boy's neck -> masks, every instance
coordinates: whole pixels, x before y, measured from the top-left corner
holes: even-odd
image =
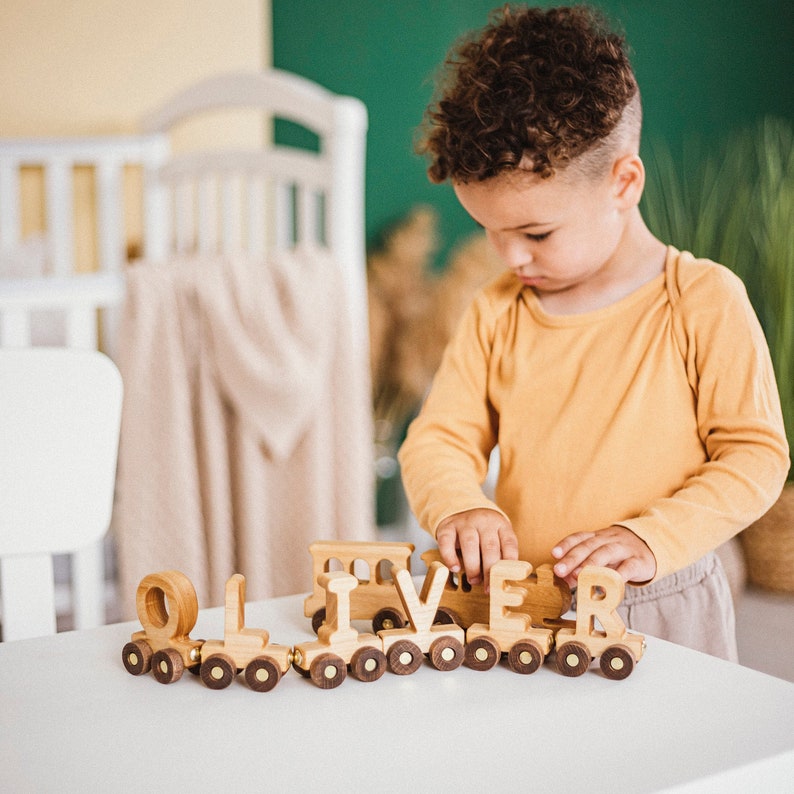
[[[663,272],[668,247],[650,232],[637,209],[631,213],[619,242],[610,258],[591,278],[567,290],[551,293],[535,293],[544,311],[551,315],[568,315],[581,314],[604,308],[621,300],[647,283]]]

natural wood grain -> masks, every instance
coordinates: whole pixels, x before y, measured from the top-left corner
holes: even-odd
[[[335,560],[344,572],[355,576],[359,568],[367,568],[368,577],[357,578],[358,587],[351,595],[350,608],[351,620],[373,620],[380,610],[389,608],[400,613],[400,603],[394,583],[390,576],[391,566],[396,565],[410,570],[410,557],[414,549],[413,544],[396,542],[317,541],[309,546],[313,562],[313,592],[304,601],[304,614],[312,619],[316,632],[321,620],[313,618],[317,612],[325,607],[326,594],[318,580],[322,574],[333,572],[330,567]]]
[[[334,688],[342,683],[346,676],[346,667],[361,648],[372,648],[382,653],[381,640],[376,635],[358,632],[350,623],[351,618],[350,595],[359,585],[355,576],[341,571],[319,574],[318,581],[325,594],[326,622],[318,629],[318,638],[315,642],[299,643],[293,650],[293,664],[299,672],[305,675],[307,671],[315,684],[324,689]],[[362,680],[376,680],[364,672]]]
[[[558,630],[556,641],[558,648],[556,656],[558,669],[565,675],[580,675],[584,664],[583,659],[576,663],[574,657],[582,647],[587,655],[587,667],[593,658],[606,656],[606,660],[601,662],[601,670],[606,677],[619,680],[628,676],[643,654],[645,645],[644,636],[628,632],[616,609],[623,599],[625,586],[622,577],[615,571],[606,567],[586,566],[578,576],[576,628],[563,627]],[[570,645],[570,653],[565,652]]]
[[[198,614],[198,605],[195,590],[189,579],[182,572],[172,570],[147,575],[141,580],[136,593],[136,605],[138,617],[143,629],[132,634],[131,642],[142,641],[149,645],[153,653],[152,662],[153,672],[159,681],[166,683],[179,678],[183,669],[197,666],[200,662],[202,641],[190,639],[189,633],[194,628]],[[171,650],[177,653],[181,661],[181,669],[170,654],[154,659],[161,651]]]
[[[204,672],[205,665],[210,666],[220,658],[230,659],[235,672],[231,679],[239,670],[246,670],[251,663],[258,659],[270,659],[283,675],[289,668],[293,657],[291,647],[270,642],[270,636],[268,630],[256,628],[247,628],[245,624],[245,578],[240,574],[235,574],[227,581],[225,591],[224,632],[224,640],[207,640],[201,650],[202,663],[201,678],[210,688],[219,689],[230,684],[232,680],[218,674],[215,663],[214,672]],[[263,678],[263,669],[268,669],[259,663],[250,675],[259,675],[260,681],[254,689],[261,692],[271,690],[279,678]],[[250,676],[246,674],[246,681],[250,683]]]
[[[440,562],[432,562],[424,579],[421,593],[417,593],[411,573],[406,569],[394,567],[392,571],[402,605],[408,617],[409,624],[404,627],[380,631],[378,635],[383,641],[383,650],[390,662],[390,668],[395,670],[391,663],[395,656],[389,653],[394,643],[406,641],[416,646],[421,654],[431,654],[431,648],[436,647],[437,653],[430,661],[439,669],[450,670],[462,664],[465,634],[462,628],[453,624],[434,624],[435,618],[449,572]],[[416,670],[416,666],[413,660],[408,664],[397,664],[405,672]],[[452,641],[446,644],[434,645],[441,639]]]
[[[490,589],[489,622],[471,624],[466,633],[467,643],[476,643],[480,640],[488,640],[502,654],[508,654],[508,665],[513,671],[526,674],[536,671],[545,657],[551,650],[554,640],[554,631],[534,625],[535,616],[525,611],[527,606],[525,598],[527,590],[524,584],[532,574],[532,567],[528,562],[517,560],[500,560],[492,566],[490,574]],[[467,663],[473,659],[473,669],[488,669],[477,665],[476,650],[467,655]]]

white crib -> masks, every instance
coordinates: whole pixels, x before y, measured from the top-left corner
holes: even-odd
[[[36,344],[36,316],[43,311],[59,310],[63,315],[59,344],[85,348],[101,346],[113,355],[117,341],[117,308],[123,299],[129,232],[125,225],[125,174],[131,166],[142,175],[142,256],[151,261],[167,261],[172,254],[245,251],[256,255],[309,242],[330,250],[334,259],[343,267],[350,329],[355,344],[365,357],[368,346],[363,204],[365,143],[367,120],[365,105],[353,98],[338,96],[301,77],[276,70],[259,73],[218,75],[187,88],[142,122],[140,135],[81,138],[0,140],[0,345],[11,348]],[[199,151],[176,152],[172,132],[186,119],[213,111],[242,107],[258,109],[262,115],[262,144],[250,149],[224,147],[222,139]],[[42,175],[46,226],[37,267],[31,266],[32,241],[22,238],[21,175],[25,168],[37,168]],[[75,256],[75,173],[78,168],[92,172],[94,207],[88,226],[94,229],[95,267],[91,273]],[[74,562],[74,574],[93,581],[95,586],[74,609],[76,627],[85,627],[105,621],[100,597],[104,558],[102,550],[89,549]],[[272,119],[286,119],[310,130],[320,142],[317,151],[275,145],[269,141]]]

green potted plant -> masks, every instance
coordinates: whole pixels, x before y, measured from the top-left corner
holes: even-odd
[[[794,448],[794,125],[781,119],[765,118],[756,124],[733,133],[717,148],[697,141],[686,142],[678,162],[664,145],[651,144],[646,159],[648,174],[643,209],[648,224],[660,238],[729,266],[742,278],[766,334],[776,374],[790,448]],[[790,471],[789,480],[778,502],[764,517],[740,534],[750,581],[767,589],[794,593],[794,472]]]

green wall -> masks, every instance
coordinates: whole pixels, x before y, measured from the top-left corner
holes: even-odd
[[[453,242],[475,228],[456,202],[449,186],[433,186],[426,178],[423,160],[413,153],[413,136],[432,93],[432,76],[453,40],[465,31],[482,26],[498,0],[312,0],[273,0],[273,65],[311,78],[335,92],[357,96],[367,104],[370,120],[368,139],[366,218],[369,243],[374,245],[383,229],[417,203],[430,203],[440,212],[443,244],[440,260]],[[793,4],[788,0],[639,0],[624,2],[602,0],[595,3],[625,30],[645,102],[645,141],[662,138],[676,151],[684,139],[693,135],[716,140],[728,130],[770,113],[794,120],[794,97],[790,80],[794,69]]]

